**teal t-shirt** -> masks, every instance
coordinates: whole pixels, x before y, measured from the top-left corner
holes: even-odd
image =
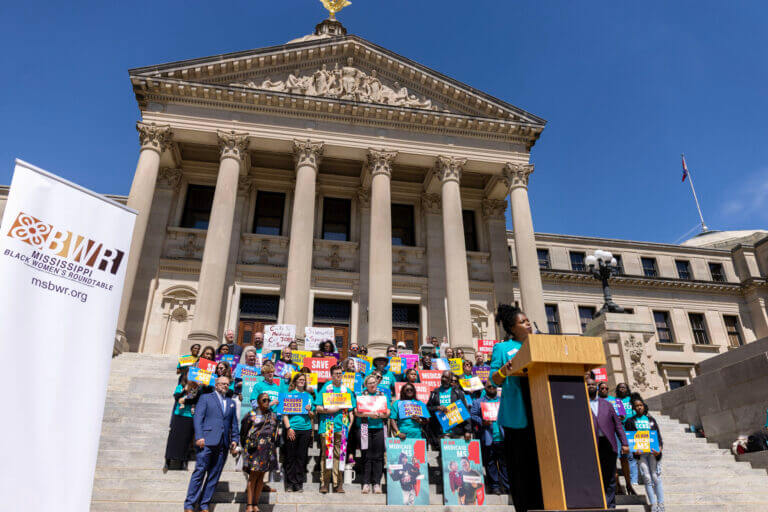
[[[650,430],[651,426],[650,425],[650,421],[646,415],[640,416],[635,415],[635,426],[638,431],[645,431]]]
[[[418,423],[409,417],[405,418],[400,418],[399,413],[399,406],[400,400],[396,400],[390,406],[390,417],[396,421],[399,431],[406,434],[406,438],[417,439],[423,438],[421,427]]]
[[[503,380],[501,402],[497,423],[502,427],[520,429],[528,426],[527,416],[519,377],[511,376]],[[497,343],[493,348],[490,372],[491,377],[510,360],[516,356],[521,346],[519,342],[513,340]]]
[[[382,419],[374,418],[364,418],[368,420],[367,421],[369,429],[379,429],[383,428],[384,424]],[[357,427],[360,427],[362,424],[362,418],[356,416],[355,421]],[[368,393],[366,389],[360,394],[356,396],[373,396]],[[386,399],[386,394],[382,392],[381,396],[384,396]]]
[[[181,409],[180,405],[177,400],[174,410],[174,414],[180,416],[189,417],[193,417],[192,410],[192,406],[186,405]],[[180,384],[175,387],[174,394],[182,392],[184,388]]]
[[[393,391],[396,380],[395,376],[392,372],[388,371],[383,374],[381,382],[379,384],[380,386],[388,388]]]
[[[450,388],[443,390],[442,388],[438,388],[439,390],[439,402],[441,406],[447,406],[452,403],[451,398],[451,393],[452,389]]]
[[[290,428],[296,431],[306,431],[312,429],[312,423],[309,414],[294,414],[285,416],[289,419]],[[301,393],[297,389],[292,391],[285,391],[286,395],[297,395]],[[310,399],[311,410],[315,411],[315,406]]]
[[[622,398],[621,400],[624,406],[626,415],[624,420],[626,420],[635,416],[636,414],[634,410],[631,405],[631,399],[628,395],[628,397]]]
[[[254,385],[253,390],[251,396],[252,401],[257,399],[261,393],[268,393],[270,400],[270,402],[278,400],[280,391],[280,386],[275,384],[272,382],[261,381]],[[251,403],[252,409],[256,409],[258,405]]]
[[[323,393],[349,393],[351,396],[352,408],[356,407],[356,400],[354,392],[342,384],[341,386],[334,386],[332,381],[329,381],[322,387],[320,392],[316,394],[315,403],[316,406],[323,406]],[[343,416],[347,413],[348,409],[341,409],[336,414],[319,414],[319,432],[321,435],[325,433],[326,423],[328,420],[332,420],[334,424],[334,432],[340,432],[343,426],[342,420]]]
[[[765,428],[768,428],[768,409],[766,412],[766,417]]]

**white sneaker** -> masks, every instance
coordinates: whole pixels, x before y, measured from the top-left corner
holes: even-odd
[[[381,494],[383,493],[382,488],[380,484],[375,484],[374,487],[374,493],[377,494]]]
[[[370,494],[371,490],[371,488],[369,484],[365,484],[362,488],[362,494]]]

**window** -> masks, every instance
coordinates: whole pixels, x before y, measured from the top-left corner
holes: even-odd
[[[280,236],[282,233],[283,217],[285,202],[285,193],[258,191],[257,198],[253,231],[257,234]]]
[[[326,197],[323,201],[323,211],[322,238],[327,240],[346,241],[350,240],[351,201],[347,199],[332,198]]]
[[[706,345],[710,344],[707,332],[705,320],[703,314],[693,313],[689,313],[689,319],[693,333],[694,341],[697,344],[702,345]]]
[[[614,259],[615,258],[617,263],[616,267],[617,269],[617,275],[624,275],[625,273],[622,257],[621,255],[614,255]]]
[[[713,281],[718,282],[725,282],[725,277],[723,269],[723,265],[720,263],[709,263],[709,267],[712,278]]]
[[[561,330],[560,327],[560,323],[558,309],[557,305],[545,305],[546,315],[547,316],[548,332],[550,334],[560,334]]]
[[[414,209],[413,205],[391,204],[391,211],[392,245],[397,246],[415,246],[414,216]]]
[[[581,333],[585,332],[586,328],[589,323],[594,317],[596,313],[596,308],[592,306],[579,306],[578,310],[581,326]]]
[[[658,274],[657,269],[656,259],[648,257],[642,257],[641,260],[643,271],[645,277],[657,277]]]
[[[653,316],[656,328],[657,335],[659,343],[675,343],[672,335],[672,331],[670,327],[669,313],[665,311],[653,311]]]
[[[478,247],[475,218],[475,212],[471,210],[463,210],[462,213],[465,241],[465,246],[467,251],[477,251]]]
[[[551,267],[550,255],[548,249],[537,249],[537,253],[539,264],[540,269],[550,269]]]
[[[680,279],[687,280],[691,280],[692,278],[690,267],[690,262],[686,260],[675,260],[678,276]]]
[[[723,316],[726,328],[727,335],[731,346],[734,347],[738,347],[743,345],[743,340],[740,333],[738,316],[726,315]]]
[[[181,227],[186,228],[207,229],[213,202],[215,187],[198,185],[189,185],[187,191],[183,214],[182,216]]]
[[[576,252],[572,251],[569,253],[571,264],[571,269],[574,271],[578,271],[582,272],[586,270],[585,263],[585,252]]]
[[[669,390],[672,390],[677,389],[686,385],[688,384],[685,380],[675,379],[671,379],[668,381],[669,385]]]

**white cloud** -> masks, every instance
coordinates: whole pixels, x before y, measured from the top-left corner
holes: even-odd
[[[721,215],[730,221],[747,221],[751,223],[758,221],[768,221],[768,168],[763,168],[738,181],[734,181],[732,186],[725,190],[725,195],[728,199],[724,200],[721,206]]]

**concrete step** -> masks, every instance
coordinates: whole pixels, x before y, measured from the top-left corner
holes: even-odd
[[[261,507],[264,512],[381,512],[381,505],[329,503],[319,498],[317,502],[304,504],[279,504]],[[110,501],[93,501],[90,512],[180,512],[182,502],[176,503],[116,502]],[[514,512],[514,507],[507,505],[459,506],[430,505],[426,506],[394,506],[390,505],[386,507],[396,511],[419,512]],[[245,508],[244,503],[217,503],[211,511],[220,512],[244,512]],[[629,512],[641,512],[643,508],[635,508]],[[320,495],[325,498],[330,495]]]

